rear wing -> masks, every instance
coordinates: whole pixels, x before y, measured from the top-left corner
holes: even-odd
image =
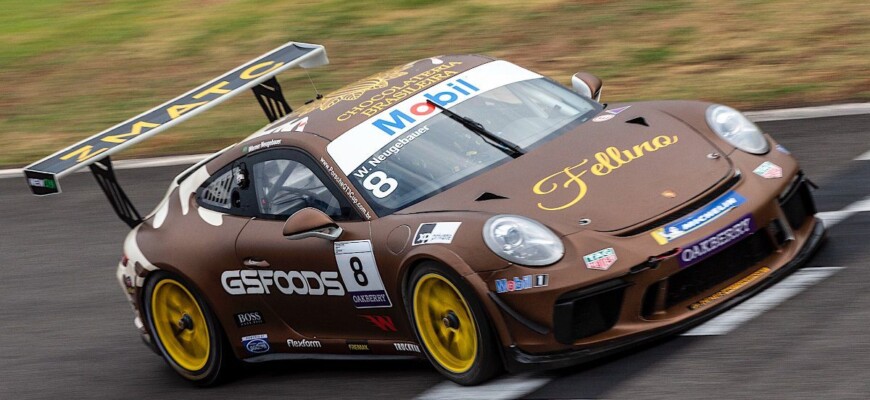
[[[322,45],[289,42],[182,95],[53,154],[24,168],[24,173],[31,191],[36,195],[49,195],[61,192],[58,179],[83,167],[89,166],[118,214],[130,225],[142,221],[118,185],[111,167],[110,155],[132,146],[209,109],[245,90],[251,88],[270,122],[292,112],[284,97],[275,75],[293,67],[311,68],[329,63],[325,50]],[[135,214],[126,219],[119,210],[127,208]]]

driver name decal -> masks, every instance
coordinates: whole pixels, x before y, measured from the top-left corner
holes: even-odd
[[[641,158],[648,154],[678,143],[678,136],[668,136],[660,135],[636,145],[630,149],[622,150],[612,146],[598,152],[594,155],[596,162],[586,169],[582,169],[590,160],[586,159],[575,165],[567,167],[536,182],[532,189],[534,194],[544,196],[556,193],[561,193],[562,189],[576,191],[576,196],[571,200],[563,204],[545,204],[541,202],[537,203],[538,208],[548,211],[563,210],[576,204],[584,198],[588,189],[586,182],[582,179],[583,175],[589,172],[596,176],[605,176],[636,159]]]

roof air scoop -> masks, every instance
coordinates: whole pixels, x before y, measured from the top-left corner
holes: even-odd
[[[629,120],[627,120],[626,123],[636,124],[645,126],[649,127],[649,125],[645,120],[643,117],[639,117]]]
[[[507,197],[502,196],[488,192],[485,192],[479,196],[475,201],[486,201],[490,200],[507,199]]]

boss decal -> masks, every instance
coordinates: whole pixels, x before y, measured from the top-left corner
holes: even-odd
[[[231,295],[258,294],[271,294],[271,287],[284,294],[290,295],[341,296],[345,295],[345,290],[338,278],[338,273],[333,271],[326,271],[318,273],[310,271],[283,271],[261,270],[231,270],[222,272],[221,281],[224,290]]]
[[[270,346],[268,342],[268,334],[257,334],[259,335],[254,335],[242,337],[242,343],[245,349],[250,353],[255,354],[259,354],[266,353],[270,351]]]
[[[414,236],[413,245],[432,244],[451,244],[455,234],[462,222],[440,222],[438,223],[424,223],[419,226]]]
[[[371,242],[367,240],[354,241],[336,242],[334,248],[336,260],[342,280],[356,308],[382,308],[393,307],[383,284],[372,250]]]
[[[652,237],[660,244],[663,245],[673,241],[715,220],[724,215],[728,212],[738,207],[746,201],[744,197],[733,191],[731,191],[718,198],[706,206],[676,221],[670,223],[651,232]]]
[[[247,312],[235,314],[235,321],[238,327],[244,327],[263,324],[265,322],[259,311],[253,311],[251,312]]]

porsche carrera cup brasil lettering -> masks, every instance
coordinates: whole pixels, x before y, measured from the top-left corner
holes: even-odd
[[[590,161],[586,159],[575,165],[567,167],[538,181],[532,188],[534,194],[544,196],[559,192],[563,189],[577,192],[576,196],[571,200],[563,204],[546,205],[542,202],[536,203],[539,208],[548,211],[554,211],[566,209],[580,202],[586,196],[588,189],[587,182],[582,178],[588,171],[597,176],[606,176],[621,167],[630,163],[634,160],[677,143],[679,139],[677,135],[669,136],[660,135],[636,145],[629,149],[621,149],[612,146],[596,153],[594,157],[597,162],[593,164],[587,169],[580,169]]]
[[[270,287],[285,295],[344,296],[345,290],[339,278],[338,272],[332,271],[326,271],[318,273],[310,271],[235,270],[231,270],[222,272],[221,283],[225,291],[231,295],[258,294],[272,294]]]

